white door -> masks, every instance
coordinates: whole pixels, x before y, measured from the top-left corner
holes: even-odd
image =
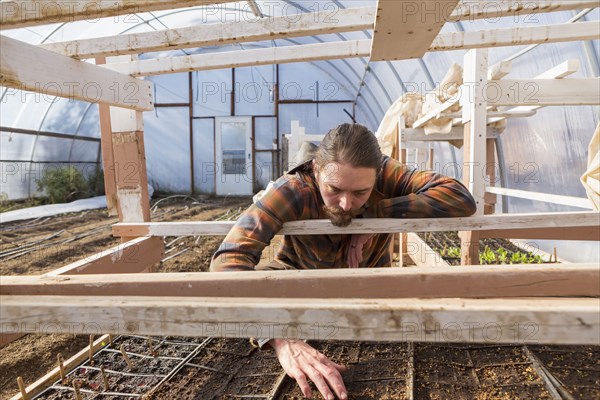
[[[252,145],[251,141],[252,123],[251,117],[215,117],[216,147],[216,161],[217,167],[216,190],[216,195],[251,195],[253,191],[252,172]]]

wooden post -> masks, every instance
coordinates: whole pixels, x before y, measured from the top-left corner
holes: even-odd
[[[75,380],[74,380],[72,385],[74,390],[75,398],[77,400],[83,400],[81,394],[79,390],[79,381]]]
[[[93,348],[94,340],[94,335],[92,334],[90,334],[89,343],[89,349],[88,356],[90,365],[93,365],[93,358],[94,352]]]
[[[57,355],[58,366],[60,374],[61,382],[65,382],[64,381],[66,377],[64,366],[64,361],[62,356],[59,352]]]
[[[122,355],[130,370],[133,370],[133,366],[130,360],[125,351],[124,346],[125,345],[121,344],[120,349],[120,351]]]
[[[496,173],[499,167],[496,162],[495,151],[495,139],[486,139],[486,176],[487,186],[494,187],[496,182]],[[487,191],[484,195],[484,214],[488,215],[495,213],[495,206],[497,202],[497,195],[492,193],[487,193]]]
[[[409,262],[408,247],[408,238],[407,233],[402,233],[398,234],[395,234],[392,241],[394,249],[397,242],[398,248],[398,267],[407,266]],[[397,137],[397,153],[398,159],[402,164],[406,164],[407,160],[407,153],[406,148],[403,148],[402,143],[402,132],[406,127],[405,118],[401,115],[398,122]]]
[[[24,383],[22,377],[19,376],[17,379],[18,386],[23,400],[29,400],[29,397],[26,391]]]
[[[463,182],[474,197],[477,207],[476,215],[483,215],[485,187],[483,174],[485,166],[486,137],[487,121],[487,105],[485,90],[487,85],[488,63],[488,49],[475,49],[468,52],[464,59],[464,83],[462,87],[461,104],[463,108],[464,134],[464,147]],[[479,233],[472,231],[465,231],[458,234],[461,238],[461,264],[466,265],[479,264]]]
[[[105,191],[108,213],[110,216],[114,216],[118,215],[116,193],[116,185],[115,168],[112,139],[112,132],[110,116],[110,108],[108,104],[99,103],[99,118],[101,134],[101,150],[104,169],[104,179]],[[106,63],[106,57],[101,56],[96,58],[96,64],[101,65]]]
[[[102,376],[105,389],[105,391],[109,391],[109,382],[103,366],[101,364],[100,369],[100,371]]]
[[[110,127],[112,131],[112,148],[114,159],[116,190],[117,209],[120,222],[132,221],[150,221],[150,214],[147,173],[143,133],[144,129],[143,122],[143,113],[118,107],[110,107]],[[110,58],[113,62],[123,58],[129,62],[137,57],[129,56]],[[122,244],[134,238],[121,238]]]

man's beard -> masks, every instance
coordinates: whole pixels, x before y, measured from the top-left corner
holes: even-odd
[[[323,204],[322,208],[327,218],[329,218],[331,222],[334,226],[341,227],[345,227],[349,225],[352,221],[353,215],[350,211],[345,211],[338,207],[329,207]]]

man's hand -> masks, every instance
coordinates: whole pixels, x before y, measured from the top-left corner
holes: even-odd
[[[316,386],[325,399],[330,400],[335,399],[333,392],[340,399],[347,399],[347,391],[345,387],[340,372],[346,371],[346,367],[335,363],[330,360],[324,355],[303,341],[298,340],[272,339],[269,343],[274,349],[279,361],[287,375],[296,380],[302,392],[305,397],[312,397],[312,392],[307,380],[308,377]]]
[[[350,245],[347,258],[347,263],[350,268],[358,268],[363,259],[363,250],[364,246],[369,247],[374,234],[353,234],[351,237]]]

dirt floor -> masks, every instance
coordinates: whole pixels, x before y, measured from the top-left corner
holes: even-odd
[[[600,399],[600,348],[585,346],[460,345],[456,344],[398,343],[309,342],[335,361],[343,363],[350,368],[343,376],[352,399],[408,399],[411,392],[415,399],[557,399],[562,389],[576,399]],[[74,399],[72,384],[77,381],[84,399],[123,399],[127,398],[162,399],[302,399],[298,386],[284,374],[272,352],[255,350],[245,339],[197,338],[150,338],[123,336],[95,354],[93,366],[87,362],[75,369],[64,382],[58,382],[40,397],[48,399]],[[95,210],[36,220],[3,224],[0,229],[0,273],[4,275],[45,273],[118,244],[118,240],[112,237],[110,226],[118,220],[108,216],[106,210]],[[66,359],[87,345],[90,338],[65,335],[28,335],[0,349],[0,400],[17,394],[16,376],[22,376],[26,384],[30,384],[54,367],[58,352]],[[153,202],[153,221],[202,220],[233,220],[252,200],[248,198],[193,198],[183,197]],[[223,237],[166,237],[166,258],[154,269],[158,272],[206,271],[212,255]],[[434,248],[453,246],[454,233],[423,237]],[[117,349],[123,344],[134,366],[131,371]],[[262,254],[265,261],[274,254],[277,242]],[[99,365],[105,368],[109,387],[105,389]],[[516,251],[503,242],[496,246]]]

